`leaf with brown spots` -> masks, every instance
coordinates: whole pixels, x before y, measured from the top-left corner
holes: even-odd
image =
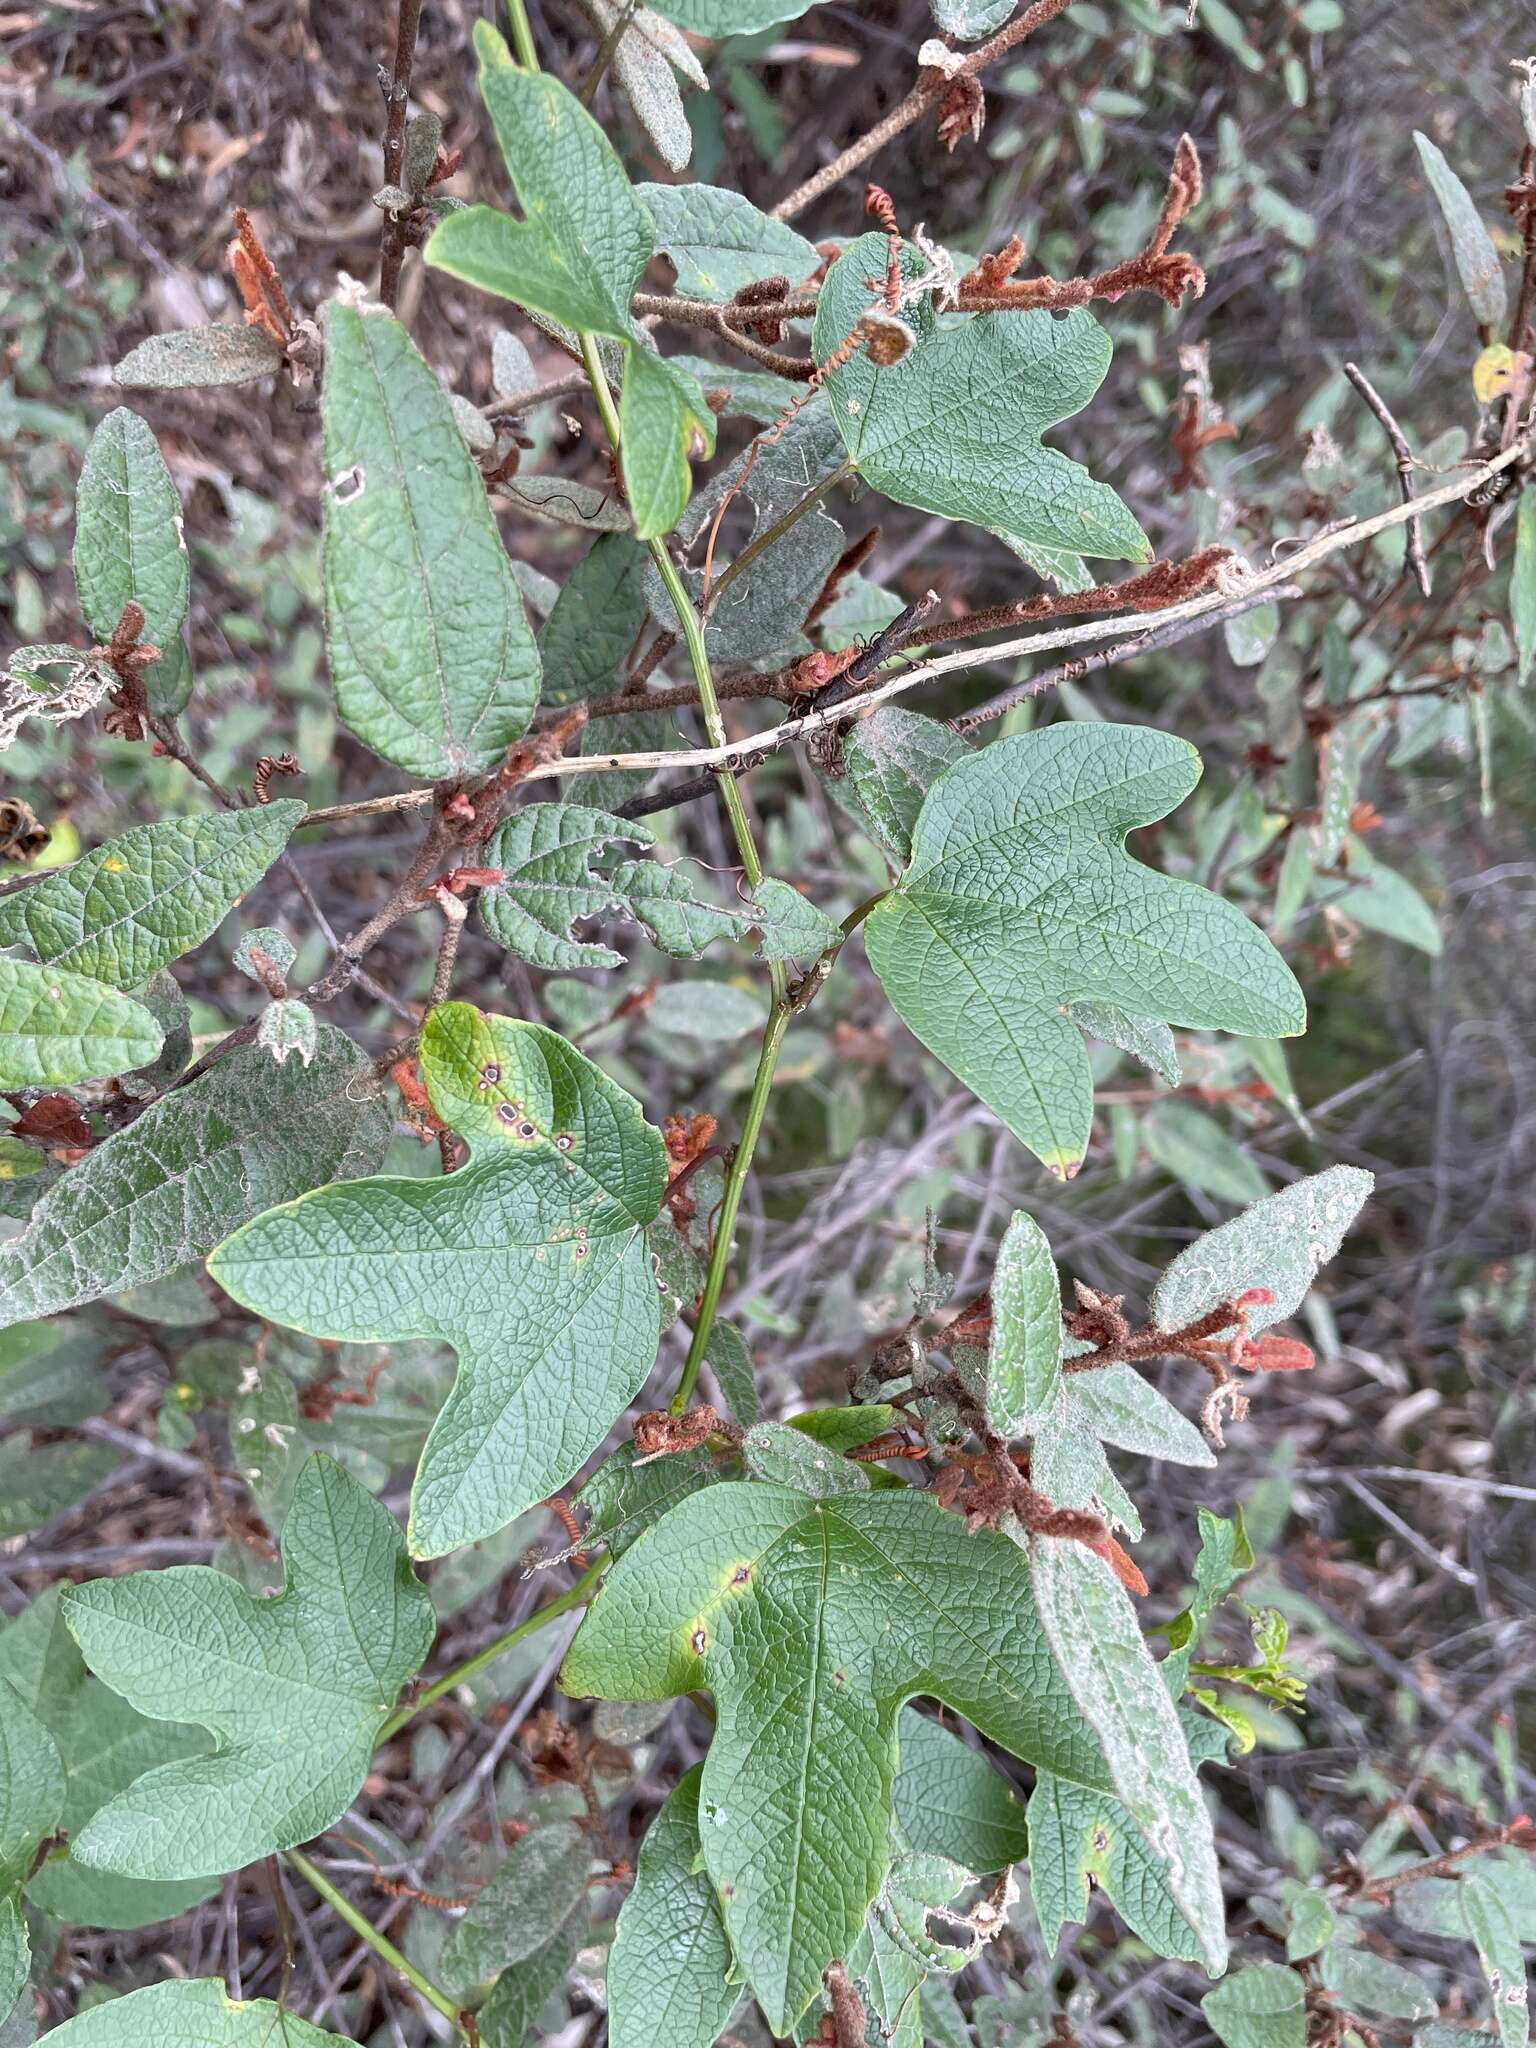
[[[453,1344],[461,1370],[424,1448],[412,1495],[410,1546],[416,1556],[436,1556],[491,1534],[568,1483],[639,1390],[654,1362],[660,1329],[660,1298],[644,1230],[660,1209],[666,1181],[662,1140],[631,1097],[553,1031],[452,1003],[434,1009],[421,1035],[421,1067],[433,1113],[469,1144],[469,1162],[444,1180],[384,1175],[331,1186],[268,1212],[217,1248],[209,1270],[234,1297],[267,1317],[317,1336],[371,1342],[426,1336]]]
[[[763,1481],[725,1482],[686,1499],[620,1557],[568,1653],[561,1680],[568,1692],[631,1700],[668,1698],[702,1688],[714,1693],[718,1725],[701,1778],[699,1816],[704,1866],[719,1896],[734,1955],[776,2034],[787,2032],[818,1991],[826,1964],[849,1953],[888,1869],[899,1710],[915,1694],[942,1699],[1003,1747],[1069,1780],[1105,1790],[1109,1780],[1096,1744],[1044,1646],[1023,1553],[990,1530],[971,1537],[925,1493],[904,1488],[821,1497]]]

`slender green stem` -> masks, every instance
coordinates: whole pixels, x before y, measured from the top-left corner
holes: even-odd
[[[793,1011],[783,962],[769,962],[772,1007],[764,1034],[746,1118],[728,1174],[704,1290],[673,1412],[684,1411],[695,1387],[727,1274],[734,1228],[745,1180],[766,1114],[776,1064]],[[655,537],[646,546],[675,611],[691,665],[710,742],[718,748],[729,744],[708,656],[703,621],[662,538]],[[765,875],[742,796],[733,773],[723,772],[716,779],[749,888],[760,887]],[[622,422],[592,333],[579,336],[582,359],[602,422],[616,460],[622,449]],[[520,62],[532,72],[539,66],[524,0],[508,0],[514,42]],[[435,1696],[435,1688],[418,1705]]]
[[[383,1724],[378,1739],[380,1743],[392,1737],[416,1715],[498,1659],[506,1651],[544,1627],[549,1622],[587,1602],[606,1563],[606,1558],[593,1563],[573,1585],[520,1623],[434,1682],[416,1700],[402,1707]]]
[[[427,1977],[373,1925],[310,1859],[296,1848],[283,1852],[289,1864],[318,1893],[357,1936],[455,2026],[466,2039],[471,2038],[463,2024],[459,2004]]]
[[[539,72],[540,66],[524,0],[508,0],[508,11],[514,47],[520,64],[529,72]]]
[[[765,1117],[778,1058],[793,1012],[787,1000],[776,1000],[764,1035],[742,1132],[726,1179],[708,1271],[679,1388],[671,1404],[672,1414],[683,1414],[691,1400],[710,1337],[728,1269],[734,1231],[745,1181]]]

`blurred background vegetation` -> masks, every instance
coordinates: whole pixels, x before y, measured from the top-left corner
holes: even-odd
[[[1142,854],[1232,893],[1282,940],[1312,1003],[1309,1034],[1284,1050],[1189,1035],[1178,1091],[1105,1054],[1094,1148],[1078,1181],[1058,1186],[900,1030],[864,964],[845,965],[791,1040],[745,1211],[735,1305],[771,1404],[842,1392],[849,1368],[907,1315],[931,1213],[956,1302],[984,1287],[1006,1218],[1029,1206],[1068,1272],[1136,1304],[1177,1247],[1262,1192],[1338,1160],[1373,1169],[1378,1193],[1309,1308],[1318,1372],[1266,1382],[1214,1474],[1159,1468],[1141,1549],[1150,1621],[1177,1612],[1195,1544],[1195,1506],[1244,1507],[1260,1570],[1244,1596],[1287,1617],[1303,1715],[1244,1696],[1256,1743],[1221,1779],[1222,1839],[1245,1956],[1283,1956],[1295,1882],[1350,1858],[1379,1871],[1530,1806],[1536,1121],[1536,738],[1508,636],[1508,523],[1483,553],[1467,519],[1440,518],[1427,603],[1401,577],[1402,533],[1332,559],[1266,635],[1243,623],[1055,692],[1034,717],[1139,719],[1189,736],[1207,760],[1203,787],[1169,825],[1138,835]],[[1116,351],[1099,399],[1055,438],[1123,493],[1164,557],[1220,540],[1267,566],[1272,546],[1397,499],[1389,449],[1341,370],[1358,361],[1430,466],[1465,455],[1488,418],[1471,381],[1481,343],[1411,136],[1426,132],[1463,177],[1516,282],[1520,241],[1500,202],[1519,165],[1518,10],[1460,0],[1200,0],[1193,30],[1173,0],[1082,0],[986,78],[986,130],[947,154],[925,120],[869,166],[911,223],[972,254],[1021,234],[1037,266],[1063,276],[1132,255],[1155,219],[1176,137],[1187,128],[1202,151],[1207,191],[1181,237],[1208,273],[1206,295],[1177,315],[1143,298],[1097,309]],[[147,334],[239,314],[223,255],[234,205],[250,208],[301,312],[377,265],[381,65],[394,31],[380,6],[20,0],[5,13],[0,92],[0,598],[12,642],[80,639],[69,564],[75,476],[94,422],[118,399],[109,366]],[[50,1584],[107,1566],[214,1554],[259,1583],[273,1476],[238,1509],[203,1473],[238,1469],[231,1431],[250,1337],[194,1279],[76,1317],[52,1353],[0,1357],[0,1424],[97,1448],[54,1495],[0,1501],[0,1611],[13,1616]],[[291,748],[316,806],[389,788],[386,771],[337,727],[326,678],[318,591],[319,462],[313,397],[267,387],[137,394],[180,488],[193,564],[193,700],[183,722],[215,777],[248,782],[257,755]],[[694,174],[770,205],[907,90],[932,21],[920,0],[839,7],[704,52],[713,91],[684,94]],[[616,976],[547,976],[510,961],[471,925],[456,992],[562,1028],[660,1114],[703,1110],[737,1126],[764,996],[746,967],[665,968],[653,952]],[[1028,1917],[960,1983],[980,2043],[1084,2042],[1207,2040],[1196,1973],[1148,1957],[1106,1910],[1051,1964]],[[0,803],[29,805],[57,862],[130,823],[205,806],[183,768],[85,722],[25,733],[0,763]],[[290,1373],[300,1441],[337,1449],[386,1490],[417,1447],[446,1384],[442,1357],[414,1346],[369,1405],[321,1399],[370,1363],[278,1334],[265,1355]],[[248,1874],[238,1938],[217,1898],[175,1923],[111,1936],[57,1924],[41,1991],[50,2019],[159,1973],[166,1950],[195,1975],[244,1939],[247,1989],[274,1953],[257,1881]],[[953,613],[1040,589],[1000,542],[868,499],[839,508],[850,539],[878,522],[867,619],[932,589]],[[769,863],[841,915],[886,876],[824,777],[784,756],[750,778]],[[1351,864],[1285,901],[1282,823],[1314,798],[1313,707],[1409,690],[1362,763]],[[536,328],[409,258],[400,309],[444,384],[479,409],[498,401],[497,334],[509,329],[547,377],[565,364]],[[414,92],[464,158],[449,190],[505,202],[504,180],[472,87],[472,4],[426,0]],[[366,918],[407,859],[413,830],[390,822],[295,840],[294,859],[338,928]],[[533,1594],[513,1566],[550,1529],[538,1517],[433,1572],[432,1592],[471,1646]],[[379,1797],[378,1844],[435,1841],[446,1793],[484,1748],[471,1721],[450,1719],[417,1735],[410,1776]],[[1352,1928],[1360,1955],[1405,1964],[1448,2022],[1482,2009],[1476,1959],[1435,1929],[1372,1911]],[[520,472],[607,481],[591,408],[575,395],[526,415]],[[496,1797],[436,1845],[435,1890],[471,1885],[531,1790],[508,1761]],[[503,532],[537,611],[589,542],[501,497]],[[180,974],[199,1035],[218,1036],[258,1000],[232,963],[237,919]],[[547,62],[574,84],[591,70],[602,36],[570,3],[532,8]],[[705,1733],[680,1713],[612,1793],[640,1814]],[[609,72],[594,107],[640,178],[672,177],[633,102]],[[540,2039],[599,2040],[599,1960],[545,2012]],[[276,874],[248,907],[301,942],[300,979],[325,963],[305,906]],[[370,964],[402,996],[425,995],[431,950],[404,924]],[[419,2022],[350,1989],[330,2017],[364,2039],[416,2041]],[[813,238],[849,239],[865,226],[859,173],[796,223]],[[672,844],[728,868],[721,821],[703,804],[656,821]],[[1181,489],[1175,435],[1192,378],[1207,422],[1230,422]],[[480,1707],[526,1700],[548,1644],[483,1676]],[[1394,2041],[1416,2020],[1381,1976],[1357,2005]],[[921,702],[950,716],[1012,680],[993,667]],[[337,1018],[378,1051],[401,1027],[354,994]],[[433,1915],[394,1905],[394,1930],[431,1954]],[[36,1187],[0,1179],[0,1210],[24,1216]],[[401,1136],[395,1164],[435,1172],[436,1154]],[[1231,1662],[1252,1661],[1241,1614],[1227,1614]],[[145,1433],[161,1459],[125,1452],[123,1430]]]

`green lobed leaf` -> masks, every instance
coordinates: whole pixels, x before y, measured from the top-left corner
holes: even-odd
[[[878,368],[862,348],[826,378],[831,407],[849,454],[871,486],[897,502],[1008,533],[1021,540],[1084,555],[1142,562],[1151,552],[1147,538],[1118,496],[1071,459],[1041,444],[1040,435],[1087,405],[1110,365],[1110,339],[1084,307],[1061,318],[1044,311],[993,313],[942,324],[926,297],[903,315],[917,340],[902,362]],[[833,358],[871,307],[878,307],[888,262],[886,237],[871,232],[853,241],[829,272],[820,292],[812,347],[818,364]],[[922,274],[927,260],[905,244],[901,263],[907,276]]]
[[[165,820],[131,829],[0,903],[0,946],[26,945],[44,965],[54,965],[125,992],[139,989],[158,970],[204,941],[278,857],[305,813],[303,803],[290,798],[250,809]]]
[[[966,1744],[953,1730],[907,1706],[899,1720],[899,1768],[894,1785],[894,1814],[902,1831],[915,1847],[950,1859],[981,1875],[1003,1870],[1030,1853],[1024,1806],[1004,1779],[980,1752]]]
[[[963,41],[975,41],[990,34],[1008,19],[1013,10],[1012,0],[933,0],[933,14],[936,23],[944,33]]]
[[[147,1772],[100,1807],[71,1845],[80,1864],[161,1882],[220,1874],[313,1838],[339,1818],[361,1787],[381,1725],[431,1647],[436,1623],[430,1598],[409,1569],[399,1526],[388,1511],[331,1459],[316,1455],[301,1474],[283,1534],[284,1592],[271,1599],[252,1598],[221,1570],[197,1565],[90,1581],[65,1595],[64,1616],[92,1670],[143,1715],[204,1726],[216,1737],[211,1755],[170,1761]]]
[[[618,861],[609,872],[619,908],[646,928],[659,948],[673,958],[696,958],[714,941],[737,938],[755,922],[755,904],[744,903],[737,907],[721,905],[701,892],[701,869],[685,859],[669,863],[654,861]]]
[[[148,424],[130,409],[117,408],[100,422],[87,449],[77,486],[74,570],[82,613],[99,642],[108,642],[130,600],[145,613],[140,642],[160,648],[162,659],[143,672],[151,706],[175,711],[184,703],[191,684],[179,633],[189,605],[190,579],[179,496]]]
[[[548,74],[523,72],[489,22],[475,28],[480,87],[524,215],[518,222],[488,206],[470,206],[440,222],[424,252],[428,263],[575,329],[612,337],[624,345],[625,363],[621,400],[621,470],[636,532],[643,539],[667,533],[680,514],[691,490],[690,454],[714,450],[715,424],[695,379],[653,353],[629,315],[629,299],[655,250],[655,231],[602,130],[565,86]]]
[[[1529,2039],[1529,1993],[1520,1926],[1493,1876],[1480,1868],[1464,1873],[1458,1887],[1459,1901],[1467,1930],[1474,1942],[1489,1989],[1501,2048],[1524,2048]]]
[[[1359,1168],[1336,1165],[1263,1199],[1229,1222],[1201,1236],[1171,1263],[1154,1289],[1151,1305],[1155,1327],[1168,1332],[1179,1329],[1213,1308],[1252,1288],[1268,1288],[1275,1296],[1273,1303],[1254,1305],[1248,1312],[1248,1328],[1257,1332],[1296,1313],[1321,1267],[1331,1260],[1374,1187],[1374,1176]]]
[[[1462,180],[1450,166],[1439,147],[1420,131],[1413,132],[1421,164],[1445,223],[1456,268],[1474,316],[1481,326],[1501,327],[1506,317],[1506,289],[1498,252]]]
[[[263,329],[253,326],[218,324],[151,336],[129,351],[112,369],[113,380],[125,388],[168,389],[241,385],[283,369],[283,353]]]
[[[152,1014],[140,1004],[85,976],[23,960],[0,957],[0,1089],[47,1087],[112,1076],[154,1059],[165,1036]]]
[[[1092,1116],[1092,1076],[1081,1034],[1063,1006],[1089,998],[1118,1004],[1135,1015],[1183,1026],[1222,1028],[1254,1036],[1289,1036],[1305,1027],[1305,1003],[1293,976],[1268,939],[1233,906],[1192,883],[1168,878],[1131,860],[1123,848],[1128,829],[1164,816],[1194,787],[1200,760],[1188,743],[1152,728],[1073,723],[1004,740],[954,763],[933,783],[919,815],[908,872],[865,922],[867,953],[903,1021],[1056,1173],[1073,1173],[1086,1151]]]
[[[87,1677],[75,1651],[81,1682],[50,1722],[66,1772],[67,1791],[60,1825],[71,1838],[79,1834],[103,1804],[128,1788],[148,1770],[207,1752],[207,1736],[197,1728],[146,1718],[99,1680]],[[209,1897],[216,1887],[212,1877],[158,1883],[82,1865],[66,1846],[49,1855],[25,1887],[29,1901],[69,1925],[132,1930],[172,1918]]]
[[[615,2048],[712,2048],[737,2003],[738,1987],[732,1981],[732,1956],[712,1886],[700,1863],[699,1800],[703,1766],[695,1766],[680,1779],[647,1829],[640,1846],[634,1887],[619,1914],[608,1970],[610,2040]]]
[[[901,864],[911,859],[913,831],[927,791],[942,771],[972,751],[968,744],[941,722],[897,706],[881,706],[858,722],[845,743],[846,787],[838,786],[837,794],[854,805],[883,849]]]
[[[725,303],[746,285],[774,275],[784,275],[791,287],[800,284],[816,268],[819,258],[814,246],[787,224],[764,214],[739,193],[705,183],[675,185],[641,184],[634,191],[653,221],[658,249],[670,259],[676,272],[676,291],[680,297]]]
[[[440,1969],[447,1982],[468,1992],[510,1966],[527,1961],[550,1943],[586,1902],[588,1873],[592,1859],[587,1839],[573,1820],[560,1820],[534,1828],[512,1846],[505,1860],[453,1928],[443,1950]]]
[[[337,299],[324,312],[325,353],[322,416],[325,493],[324,573],[329,659],[340,715],[353,733],[382,758],[414,774],[444,778],[491,766],[526,729],[538,698],[539,658],[483,483],[441,387],[396,318],[380,306]]]
[[[336,2048],[342,2037],[315,2026],[269,2000],[232,2001],[221,1979],[172,1980],[137,1990],[92,2007],[53,2031],[60,2048],[125,2048],[125,2043],[155,2043],[157,2048]]]
[[[327,1187],[258,1218],[218,1248],[208,1269],[233,1297],[266,1317],[319,1336],[371,1343],[419,1336],[450,1342],[460,1360],[456,1382],[428,1437],[412,1488],[411,1554],[434,1557],[491,1533],[566,1483],[598,1445],[649,1374],[659,1341],[660,1305],[644,1229],[660,1210],[667,1175],[661,1139],[632,1098],[552,1030],[452,1003],[436,1007],[422,1031],[421,1066],[434,1111],[469,1144],[469,1163],[444,1180],[391,1176]]]
[[[1239,1970],[1201,2000],[1201,2010],[1225,2048],[1305,2048],[1307,2029],[1304,1980],[1293,1970],[1278,1964],[1258,1963]]]
[[[1026,1211],[1015,1211],[999,1249],[991,1287],[992,1315],[986,1378],[986,1415],[991,1428],[1006,1438],[1027,1434],[1054,1409],[1061,1383],[1062,1333],[1060,1289],[1053,1256],[1043,1230]]]
[[[1212,1827],[1177,1711],[1148,1649],[1130,1599],[1106,1561],[1079,1542],[1037,1537],[1031,1544],[1032,1579],[1041,1626],[1073,1697],[1100,1739],[1116,1796],[1140,1831],[1173,1898],[1190,1927],[1209,1974],[1219,1976],[1228,1961],[1224,1905]]]
[[[613,884],[591,866],[615,841],[653,842],[649,828],[582,805],[566,803],[533,803],[517,809],[502,822],[485,846],[485,865],[501,871],[503,879],[480,892],[480,915],[489,935],[509,951],[545,969],[622,966],[624,957],[606,945],[574,939],[570,930],[577,919],[605,917],[619,908],[619,899]]]
[[[887,1871],[898,1709],[916,1693],[941,1698],[1005,1748],[1081,1782],[1104,1784],[1104,1765],[1045,1648],[1021,1552],[986,1530],[971,1537],[927,1495],[903,1487],[818,1500],[772,1483],[728,1481],[682,1502],[618,1560],[567,1654],[561,1682],[571,1694],[630,1699],[670,1697],[703,1687],[714,1694],[718,1724],[702,1774],[700,1808],[704,1863],[720,1897],[733,1952],[774,2031],[783,2032],[816,1995],[825,1963],[848,1952]]]
[[[0,1326],[65,1309],[169,1275],[206,1253],[234,1227],[268,1206],[338,1177],[376,1167],[388,1141],[390,1118],[370,1062],[338,1029],[322,1024],[310,1065],[278,1067],[260,1047],[239,1048],[95,1147],[43,1195],[25,1232],[0,1246]]]

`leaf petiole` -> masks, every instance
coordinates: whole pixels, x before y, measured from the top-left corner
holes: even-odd
[[[466,2040],[474,2040],[457,2003],[427,1977],[368,1920],[313,1862],[297,1848],[283,1852],[291,1867],[314,1889],[365,1944],[402,1977],[425,1999],[451,2022]]]
[[[378,1739],[381,1744],[392,1737],[419,1713],[496,1661],[501,1655],[560,1616],[586,1603],[608,1561],[606,1557],[595,1561],[569,1588],[429,1686],[414,1700],[398,1709],[382,1726]]]

